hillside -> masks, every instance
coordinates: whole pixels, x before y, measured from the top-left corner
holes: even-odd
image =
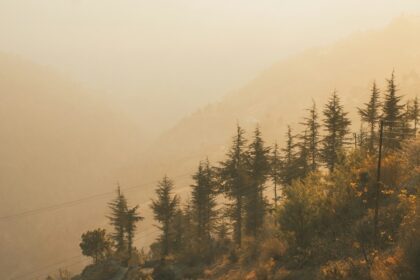
[[[115,189],[116,179],[110,174],[132,156],[142,145],[137,129],[122,113],[114,110],[110,102],[97,93],[88,90],[47,68],[11,55],[0,54],[0,196],[0,212],[2,217],[28,210],[48,206]],[[103,206],[95,211],[95,200],[91,205],[91,215],[80,217],[88,210],[84,207],[70,207],[64,210],[44,212],[40,215],[7,218],[0,221],[1,232],[0,237],[0,278],[25,272],[62,256],[66,257],[77,252],[77,246],[69,247],[68,243],[77,241],[82,230],[95,224],[103,215]],[[39,244],[49,244],[54,245],[38,248]]]
[[[275,64],[242,88],[229,94],[219,103],[209,105],[186,117],[172,129],[163,134],[141,159],[127,167],[121,172],[127,183],[134,183],[149,177],[155,178],[166,173],[170,176],[175,176],[189,172],[195,168],[198,162],[208,156],[211,161],[219,161],[226,151],[225,146],[230,140],[237,122],[249,132],[254,128],[257,123],[261,126],[263,135],[271,145],[275,141],[283,141],[286,127],[289,123],[298,132],[300,119],[313,99],[321,110],[328,96],[336,89],[341,97],[344,105],[354,119],[358,119],[354,108],[367,101],[371,84],[375,79],[382,89],[386,78],[390,77],[392,70],[395,69],[398,86],[401,94],[408,98],[417,95],[420,84],[420,31],[420,18],[410,17],[403,17],[396,20],[384,29],[356,34],[329,46],[312,49]],[[181,177],[178,186],[188,187],[188,181]],[[359,122],[354,121],[354,130],[359,130]]]
[[[312,99],[316,101],[320,110],[333,89],[337,89],[345,106],[356,120],[355,108],[368,99],[370,85],[375,78],[381,89],[394,68],[400,92],[407,97],[415,95],[420,87],[420,20],[416,18],[400,18],[383,30],[360,33],[329,46],[310,50],[275,64],[242,88],[228,95],[219,103],[210,105],[185,118],[178,124],[145,149],[138,128],[130,120],[112,107],[112,103],[53,72],[48,69],[8,55],[0,55],[0,144],[0,212],[5,215],[13,214],[24,209],[31,209],[47,206],[114,189],[117,178],[123,188],[147,184],[137,192],[130,193],[130,203],[135,204],[150,200],[154,187],[153,182],[165,174],[174,178],[178,192],[189,189],[190,176],[200,160],[208,156],[211,162],[219,161],[224,154],[234,131],[235,124],[239,123],[249,132],[259,122],[267,144],[283,140],[287,124],[292,124],[297,131],[299,121]],[[18,276],[24,272],[36,269],[39,264],[49,264],[79,253],[78,242],[83,231],[105,225],[106,203],[110,197],[104,197],[90,203],[37,215],[1,221],[0,244],[9,244],[0,248],[0,276]],[[147,220],[139,227],[149,229],[152,223],[150,212],[146,207],[141,209]],[[142,246],[147,242],[142,240],[135,245]],[[358,129],[359,125],[356,121],[353,129]]]

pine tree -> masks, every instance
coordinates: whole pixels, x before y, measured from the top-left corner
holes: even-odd
[[[414,130],[415,129],[411,128],[411,120],[412,122],[411,113],[411,105],[408,101],[405,107],[405,112],[403,113],[401,127],[401,140],[405,140],[410,138],[414,136]]]
[[[322,153],[324,161],[331,172],[334,171],[335,165],[338,163],[339,155],[342,151],[346,143],[345,138],[349,131],[349,127],[351,123],[347,116],[348,113],[344,111],[339,98],[335,90],[325,107],[323,112],[324,116],[324,125],[326,133],[325,137],[323,139],[323,148]]]
[[[248,149],[248,169],[250,181],[245,195],[245,214],[246,218],[245,229],[246,233],[256,237],[263,224],[265,209],[265,203],[263,194],[265,186],[264,185],[270,172],[269,155],[269,148],[265,147],[259,127],[257,126],[254,132],[254,138]]]
[[[233,140],[232,146],[227,154],[227,159],[220,163],[219,176],[222,191],[227,198],[233,201],[230,205],[229,214],[233,222],[233,230],[234,240],[237,246],[241,247],[242,238],[243,216],[243,200],[247,187],[246,185],[248,180],[246,170],[246,157],[245,149],[246,141],[244,137],[244,131],[238,124],[236,135]]]
[[[199,241],[210,242],[211,233],[213,228],[213,223],[216,217],[216,213],[215,209],[216,203],[216,186],[213,171],[208,160],[204,162],[200,162],[197,172],[193,176],[194,183],[192,186],[192,203],[195,215],[197,226],[197,236]]]
[[[356,140],[359,147],[363,147],[370,151],[370,145],[371,143],[369,142],[371,138],[370,135],[371,137],[370,131],[369,133],[363,125],[363,122],[361,122],[359,130],[359,133],[355,136],[357,136]],[[375,143],[373,141],[372,145],[373,149],[375,147]],[[376,132],[374,130],[374,136]]]
[[[417,130],[418,124],[420,120],[420,114],[419,101],[417,95],[412,101],[412,105],[410,109],[410,119],[413,123],[413,124],[415,135],[417,135]]]
[[[369,102],[364,104],[364,108],[357,108],[362,121],[368,124],[370,131],[368,142],[368,150],[372,153],[374,149],[376,138],[376,134],[375,130],[378,123],[381,117],[380,112],[380,108],[381,104],[379,99],[380,95],[379,88],[378,90],[377,86],[375,81],[372,86],[370,100]]]
[[[193,206],[192,199],[188,199],[182,209],[179,207],[177,208],[175,216],[172,223],[172,231],[174,234],[173,249],[174,253],[179,256],[193,258],[195,257],[191,255],[197,254],[196,248],[202,248],[199,246],[197,246],[197,233],[195,230],[197,226],[195,222],[195,211],[193,210]]]
[[[296,167],[296,161],[297,157],[296,150],[295,137],[292,133],[292,129],[289,125],[286,134],[286,144],[285,148],[282,149],[283,157],[283,169],[281,173],[281,178],[283,186],[284,185],[290,186],[292,182],[296,177],[297,176]]]
[[[400,103],[402,97],[397,95],[397,87],[395,83],[395,76],[393,71],[391,77],[391,78],[387,80],[387,90],[384,98],[383,109],[384,132],[387,137],[384,142],[384,148],[395,149],[400,147],[399,143],[402,137],[401,128],[403,121],[404,113],[403,115],[404,105]]]
[[[170,252],[171,248],[171,240],[172,234],[171,229],[172,223],[176,213],[179,202],[179,197],[176,195],[172,195],[173,187],[173,182],[165,175],[162,180],[158,183],[156,191],[157,198],[152,201],[151,207],[153,211],[155,220],[162,224],[158,228],[162,230],[162,237],[161,237],[163,257],[167,256]]]
[[[294,174],[295,172],[295,179],[301,179],[307,176],[312,169],[313,166],[311,165],[310,160],[310,155],[309,148],[310,144],[308,144],[309,141],[306,130],[303,134],[298,137],[301,140],[296,144],[297,150],[298,148],[297,157],[295,163],[295,169]]]
[[[316,171],[318,167],[318,162],[320,154],[319,143],[320,139],[319,130],[321,126],[318,119],[318,115],[316,105],[317,104],[313,101],[312,107],[306,110],[309,112],[309,116],[305,118],[303,123],[306,134],[304,141],[307,143],[308,159],[310,163],[311,169],[312,171]]]
[[[276,144],[275,142],[270,159],[270,167],[271,165],[270,173],[270,177],[273,184],[274,192],[274,203],[275,207],[277,207],[278,197],[277,187],[279,186],[281,179],[282,162],[281,162],[279,150],[277,142]]]
[[[229,223],[228,219],[225,218],[227,217],[221,216],[216,223],[215,228],[216,235],[219,242],[223,244],[220,245],[224,245],[229,242],[229,238],[230,232]]]
[[[128,209],[127,208],[126,217],[126,231],[127,235],[128,255],[128,260],[130,260],[132,255],[133,240],[137,226],[138,221],[143,221],[144,217],[140,216],[138,212],[139,205],[138,207],[138,205],[132,208]]]
[[[174,216],[172,226],[174,234],[173,251],[178,254],[182,252],[187,250],[188,245],[187,247],[186,232],[188,229],[189,231],[191,226],[189,223],[187,228],[186,219],[186,215],[182,209],[178,208]]]
[[[126,214],[128,209],[126,197],[122,193],[118,185],[117,193],[117,197],[113,201],[109,203],[109,207],[111,210],[111,215],[107,217],[110,221],[110,223],[114,228],[115,232],[111,236],[115,243],[117,252],[123,252],[126,248],[125,232],[126,222]]]

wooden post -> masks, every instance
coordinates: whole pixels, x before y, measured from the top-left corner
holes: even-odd
[[[380,133],[379,144],[378,153],[377,174],[377,181],[376,192],[375,203],[374,224],[374,239],[375,247],[377,247],[378,243],[378,226],[379,206],[379,200],[381,184],[380,182],[381,178],[381,165],[382,153],[383,133],[383,120],[381,120],[380,123]]]

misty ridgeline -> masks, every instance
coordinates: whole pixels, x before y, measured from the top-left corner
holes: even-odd
[[[403,103],[393,72],[384,89],[379,89],[374,82],[365,103],[357,108],[362,124],[358,132],[350,133],[351,122],[337,92],[333,92],[326,104],[319,111],[315,101],[302,119],[300,132],[296,133],[288,126],[285,144],[268,146],[264,141],[259,126],[255,128],[251,137],[247,138],[244,130],[238,123],[230,148],[223,161],[213,164],[206,159],[198,163],[189,198],[183,200],[174,193],[174,182],[165,175],[157,184],[154,198],[150,203],[156,228],[148,231],[142,228],[143,215],[118,186],[115,198],[110,202],[108,220],[113,229],[111,233],[101,228],[88,230],[81,235],[80,249],[83,255],[91,258],[91,263],[76,277],[64,268],[45,279],[52,280],[92,280],[113,279],[118,280],[159,279],[420,279],[420,223],[418,194],[420,186],[420,142],[417,136],[420,118],[418,97]],[[152,234],[159,236],[149,248],[137,248],[132,244]]]

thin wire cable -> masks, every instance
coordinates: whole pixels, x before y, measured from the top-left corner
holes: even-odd
[[[62,268],[62,266],[57,266],[60,265],[76,258],[81,257],[80,255],[75,255],[64,260],[51,264],[48,265],[36,270],[10,279],[11,280],[18,280],[23,278],[27,276],[30,276],[35,273],[44,271],[44,270],[54,266],[56,267],[50,271],[48,271],[41,274],[45,276],[45,273],[51,272],[56,270],[60,268]],[[150,227],[150,228],[142,230],[138,232],[137,233],[138,236],[134,239],[133,238],[133,242],[135,242],[150,236],[159,232],[162,230],[158,228],[154,228]],[[226,205],[222,205],[215,211],[219,211],[226,207],[224,206]],[[244,196],[245,195],[251,192],[253,190],[244,192]],[[85,261],[86,260],[81,260],[74,264],[80,263]]]
[[[61,203],[29,210],[18,213],[2,216],[0,216],[0,220],[22,217],[36,214],[40,212],[46,212],[55,210],[80,204],[85,202],[103,197],[114,193],[114,191],[108,191],[110,192],[105,192],[81,198],[74,200]],[[127,188],[121,189],[125,191],[130,191],[130,190],[139,188],[156,182],[155,180],[144,184]],[[386,133],[390,134],[401,135],[416,136],[411,133],[401,132],[385,131],[384,134]],[[172,178],[177,178],[190,175],[188,174],[183,174]],[[187,159],[196,157],[195,155],[193,156],[184,157],[183,159]],[[398,121],[385,121],[383,122],[402,123]],[[353,138],[348,138],[344,139],[349,141],[353,141]],[[389,140],[393,140],[388,138],[387,138]],[[397,140],[399,139],[394,139]]]
[[[67,262],[76,258],[80,258],[82,256],[78,255],[73,256],[64,260],[47,265],[30,272],[14,277],[10,278],[10,280],[14,280],[21,279],[27,276],[31,276],[32,274],[40,272],[45,270],[54,266],[57,267],[57,266]]]
[[[36,214],[40,212],[45,212],[57,210],[62,208],[69,207],[83,203],[92,200],[100,198],[105,196],[110,195],[115,193],[115,191],[108,191],[110,192],[105,192],[85,197],[74,200],[61,203],[44,207],[37,208],[17,213],[3,216],[0,217],[0,220],[5,220],[15,218],[28,216]],[[139,185],[135,186],[121,189],[124,191],[132,191],[133,189],[137,189],[152,184],[156,183],[156,180]],[[185,173],[177,176],[171,177],[177,179],[182,177],[189,176],[189,173]]]
[[[62,266],[58,267],[57,266],[59,265],[67,262],[74,259],[74,258],[81,257],[80,255],[75,255],[64,260],[51,264],[48,265],[36,270],[23,275],[18,276],[13,278],[11,278],[11,280],[15,280],[20,279],[24,277],[29,276],[34,273],[40,272],[53,266],[55,266],[54,271]],[[153,234],[160,232],[161,230],[157,228],[155,228],[151,227],[138,232],[137,231],[138,237],[133,240],[133,242],[135,242],[152,235]],[[85,260],[82,260],[77,263],[82,262]],[[177,195],[181,192],[176,192]],[[149,204],[150,202],[146,203]]]
[[[41,275],[33,276],[34,273],[43,272],[42,275],[45,275],[45,274],[56,270],[60,268],[63,268],[62,264],[66,263],[76,258],[84,257],[78,254],[73,256],[51,264],[47,265],[35,270],[15,277],[9,279],[12,280],[16,280],[21,279],[25,277],[37,277],[41,276]],[[134,242],[149,236],[160,231],[160,229],[154,228],[156,229],[151,228],[148,230],[144,230],[137,233],[140,234],[145,234],[140,236],[139,236],[132,241]],[[65,266],[63,267],[68,267],[76,264],[81,263],[86,261],[86,259],[82,259],[84,260],[80,260],[75,263]],[[55,267],[49,271],[43,271],[50,268]]]
[[[49,211],[49,208],[58,207],[62,208],[67,206],[66,205],[72,206],[72,203],[78,203],[93,199],[102,196],[114,193],[114,191],[112,191],[91,196],[72,201],[65,202],[60,204],[50,206],[31,210],[11,215],[0,217],[0,219],[10,218],[33,213],[35,211]],[[10,279],[12,280],[16,280],[47,269],[52,266],[56,266],[63,263],[67,262],[77,257],[82,257],[79,255],[77,255],[62,261],[52,264],[46,266],[42,268],[23,275],[16,277]],[[140,234],[146,233],[142,236],[139,236],[132,241],[135,242],[139,240],[161,231],[161,230],[157,228],[149,231],[149,229],[138,232]],[[131,187],[122,190],[127,191],[135,189],[143,186],[147,184],[141,184],[143,185]],[[185,176],[190,175],[189,172],[188,174],[183,174],[172,178],[177,178]],[[67,267],[86,261],[84,259],[73,264],[68,265]],[[215,210],[217,211],[221,210],[226,206],[222,205],[222,206]],[[399,140],[397,139],[389,138],[383,137],[391,140]],[[243,194],[250,193],[248,191]],[[54,210],[56,209],[51,209]]]

